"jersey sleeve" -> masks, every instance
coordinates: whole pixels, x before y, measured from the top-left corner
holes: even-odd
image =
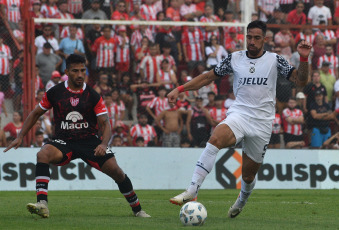
[[[219,77],[224,77],[222,76],[228,75],[232,73],[233,73],[233,71],[231,66],[231,62],[232,54],[228,54],[228,56],[219,63],[218,64],[214,69],[214,74]]]
[[[288,62],[288,61],[281,56],[280,55],[276,55],[277,61],[277,63],[278,75],[283,77],[287,79],[289,79],[292,73],[295,68],[291,65]]]
[[[107,110],[103,100],[101,96],[100,99],[94,108],[94,113],[95,111],[96,116],[99,116],[103,114],[107,114]]]
[[[40,107],[44,110],[48,110],[52,108],[52,105],[48,99],[47,94],[47,93],[46,91],[42,99],[39,104]]]

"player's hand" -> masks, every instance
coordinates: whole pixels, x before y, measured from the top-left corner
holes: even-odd
[[[177,88],[174,89],[167,95],[169,104],[173,104],[171,105],[175,104],[179,94],[179,92]]]
[[[94,154],[94,156],[101,157],[99,156],[104,156],[106,154],[107,146],[108,145],[101,144],[97,146],[94,151],[95,151]]]
[[[22,142],[22,138],[18,138],[20,137],[17,138],[8,145],[8,147],[2,152],[7,152],[9,150],[14,147],[14,149],[16,149],[21,146]]]
[[[308,58],[308,57],[310,53],[312,48],[312,44],[304,40],[302,41],[298,44],[297,49],[298,52],[301,57]]]

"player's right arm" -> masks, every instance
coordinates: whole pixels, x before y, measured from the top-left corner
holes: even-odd
[[[47,110],[43,110],[40,106],[37,106],[28,116],[26,119],[20,132],[15,140],[9,144],[9,146],[3,151],[6,152],[12,148],[14,147],[16,149],[21,145],[23,138],[33,126],[34,125],[35,125],[37,121]]]
[[[214,70],[210,70],[210,71],[199,75],[183,85],[182,86],[184,87],[184,91],[192,91],[197,90],[206,85],[210,84],[210,83],[218,78],[219,77],[215,75]],[[176,103],[176,100],[180,92],[178,88],[180,87],[178,87],[171,91],[168,95],[169,103]]]

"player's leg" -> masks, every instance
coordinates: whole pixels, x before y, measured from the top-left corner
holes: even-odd
[[[217,154],[221,148],[224,148],[232,146],[236,144],[236,138],[233,132],[230,127],[226,124],[219,124],[215,129],[199,159],[196,165],[192,178],[191,184],[186,191],[170,199],[170,202],[174,204],[181,205],[196,198],[199,189],[204,180],[214,166]]]
[[[136,217],[152,217],[149,215],[144,211],[142,209],[136,193],[135,192],[131,181],[129,178],[118,165],[114,156],[104,162],[101,168],[102,172],[106,174],[112,178],[117,184],[119,188],[119,190],[124,196],[132,209],[133,212]]]
[[[262,163],[258,163],[254,161],[250,158],[243,152],[242,157],[242,173],[241,186],[241,190],[239,195],[235,203],[231,206],[229,210],[228,215],[230,218],[233,218],[240,214],[248,199],[251,194],[256,182],[256,181],[255,177]]]
[[[48,200],[47,198],[48,192],[48,184],[50,180],[50,176],[49,165],[51,163],[59,163],[63,158],[63,154],[59,149],[52,145],[46,143],[37,154],[37,161],[35,173],[36,179],[36,185],[37,203],[28,203],[26,206],[29,212],[39,215],[44,218],[49,218],[49,212],[47,204]]]

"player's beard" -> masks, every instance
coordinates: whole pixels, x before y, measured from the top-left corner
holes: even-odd
[[[250,56],[254,57],[258,56],[260,52],[262,47],[259,49],[257,47],[253,46],[249,46],[247,49],[247,50],[250,55]],[[253,48],[252,47],[256,49],[250,49],[248,48]]]

